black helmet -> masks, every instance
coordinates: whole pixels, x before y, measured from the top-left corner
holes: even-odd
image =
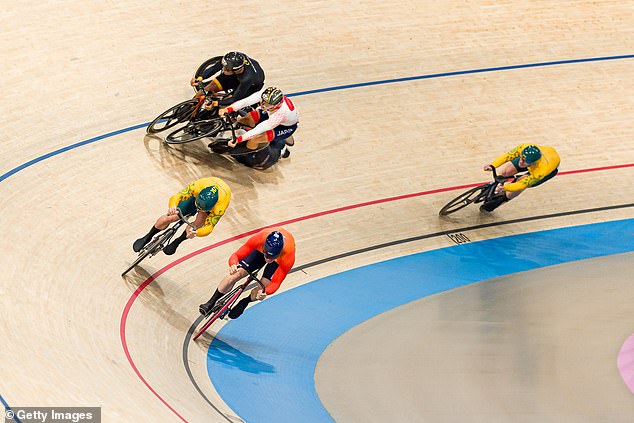
[[[225,54],[222,60],[222,64],[224,69],[234,72],[242,68],[246,61],[246,56],[242,53],[233,51]]]

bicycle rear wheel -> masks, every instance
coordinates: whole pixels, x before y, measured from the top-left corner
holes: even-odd
[[[219,132],[223,125],[222,120],[218,119],[212,120],[191,122],[187,125],[171,133],[165,138],[165,142],[169,144],[182,144],[206,137],[210,137],[215,135]]]
[[[146,132],[150,134],[154,134],[174,126],[181,122],[189,120],[198,104],[197,100],[192,99],[180,103],[170,108],[155,118],[147,127]]]
[[[467,206],[472,203],[476,202],[481,201],[486,192],[486,190],[490,184],[485,184],[477,187],[472,188],[464,192],[452,200],[448,203],[439,211],[439,215],[444,216],[448,215],[457,211]]]
[[[126,274],[133,268],[142,262],[146,257],[154,255],[161,251],[164,247],[169,241],[177,230],[173,227],[166,230],[166,231],[158,235],[147,244],[140,252],[137,258],[133,262],[121,275],[122,277]]]
[[[197,80],[198,77],[203,75],[204,71],[211,67],[215,65],[222,60],[223,56],[216,56],[207,60],[200,65],[196,71],[194,76]],[[207,80],[211,79],[212,76],[208,77]]]

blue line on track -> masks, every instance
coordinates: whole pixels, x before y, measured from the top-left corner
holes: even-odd
[[[507,66],[477,69],[443,73],[432,74],[401,78],[382,80],[317,89],[288,94],[289,97],[306,95],[333,91],[350,89],[369,86],[437,78],[461,75],[509,70],[527,68],[562,65],[591,62],[629,59],[634,58],[634,55],[620,55],[618,56],[612,56],[566,60]],[[82,141],[59,149],[29,161],[12,169],[0,176],[0,182],[21,171],[37,163],[76,148],[127,132],[142,128],[147,126],[150,122],[147,122],[115,131]]]
[[[5,419],[9,417],[6,416],[6,412],[10,410],[13,411],[0,393],[0,401],[4,407],[5,409]],[[13,418],[14,421],[18,423],[22,423],[21,422],[18,417],[14,415]]]

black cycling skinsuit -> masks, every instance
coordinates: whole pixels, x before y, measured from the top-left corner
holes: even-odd
[[[231,95],[223,99],[218,101],[219,105],[224,107],[228,106],[234,102],[242,99],[262,89],[264,84],[265,76],[264,72],[257,61],[247,57],[243,72],[239,74],[227,75],[222,73],[216,78],[222,87],[223,91],[227,92],[232,89]],[[209,68],[201,75],[205,80],[222,69],[222,64],[220,61],[213,66]]]

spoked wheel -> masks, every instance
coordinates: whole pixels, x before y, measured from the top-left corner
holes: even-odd
[[[439,215],[444,216],[448,215],[457,211],[467,206],[472,203],[481,201],[483,199],[483,195],[486,191],[490,184],[486,184],[467,190],[469,191],[464,192],[445,205],[439,212]]]
[[[207,321],[201,328],[193,337],[194,341],[199,337],[219,318],[224,315],[227,309],[233,305],[237,299],[241,294],[244,288],[243,286],[240,286],[231,291],[223,297],[219,299],[212,309]]]
[[[165,142],[169,144],[182,144],[206,137],[210,137],[216,135],[223,126],[222,120],[218,119],[213,120],[199,121],[189,123],[183,127],[178,129],[171,133],[165,138]]]
[[[181,122],[189,120],[199,102],[196,100],[192,99],[180,103],[168,109],[153,120],[147,128],[147,133],[154,134],[174,126]]]
[[[202,63],[196,71],[194,77],[197,78],[203,75],[205,71],[218,63],[222,60],[223,56],[215,56],[217,57],[213,57]],[[211,79],[211,75],[208,79],[207,80]]]

